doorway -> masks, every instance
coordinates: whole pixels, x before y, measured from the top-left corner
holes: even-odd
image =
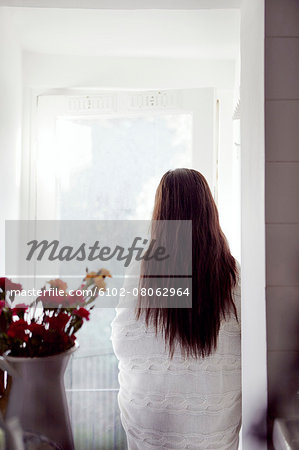
[[[264,404],[266,360],[264,356],[265,343],[264,296],[263,199],[263,146],[262,141],[263,131],[263,7],[262,2],[250,2],[244,1],[241,10],[242,21],[241,26],[241,97],[242,107],[241,138],[242,168],[241,179],[242,187],[242,265],[243,273],[242,298],[244,305],[242,320],[243,324],[243,411],[243,426],[250,424],[254,401],[252,389],[258,387],[262,394],[261,404]],[[25,112],[27,116],[31,108],[32,118],[35,114],[34,105],[36,98],[42,95],[56,94],[61,89],[81,91],[86,96],[86,90],[93,90],[97,87],[96,78],[101,79],[100,87],[107,86],[111,89],[122,88],[175,89],[189,88],[210,87],[207,83],[214,85],[221,78],[222,85],[218,85],[218,89],[226,89],[231,65],[208,60],[198,67],[190,57],[183,66],[179,66],[175,58],[165,60],[163,55],[155,69],[157,77],[154,81],[149,79],[148,75],[153,69],[152,61],[144,61],[130,60],[132,70],[135,75],[132,78],[123,65],[122,72],[114,56],[104,56],[101,66],[94,67],[92,55],[83,57],[79,55],[71,56],[61,55],[57,57],[50,53],[44,55],[41,48],[33,53],[30,49],[33,39],[32,34],[24,44],[25,54],[24,63]],[[23,173],[23,201],[21,205],[23,219],[32,213],[32,203],[28,205],[26,201],[29,197],[30,175]],[[24,158],[32,149],[32,142],[28,138],[30,126],[24,132]],[[164,85],[165,65],[173,76],[168,77],[169,85]],[[108,59],[113,69],[113,75],[106,70]],[[184,8],[198,9],[198,5],[188,5],[185,1]],[[183,81],[183,86],[178,86],[179,77]],[[29,23],[37,20],[28,16]],[[47,40],[40,40],[39,45],[44,42],[50,45]],[[252,35],[252,25],[257,32]],[[212,156],[217,160],[217,150]],[[235,2],[227,2],[228,8]],[[26,28],[31,30],[27,20]],[[174,6],[167,5],[170,11]],[[259,370],[255,368],[258,360]],[[232,7],[238,10],[238,4]],[[81,79],[78,85],[78,73]],[[213,1],[213,6],[220,7]],[[256,326],[255,334],[251,331]],[[122,87],[118,85],[121,78]],[[92,72],[94,77],[89,77]]]

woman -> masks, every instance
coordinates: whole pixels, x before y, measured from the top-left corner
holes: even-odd
[[[122,422],[127,435],[129,450],[166,449],[208,449],[237,450],[241,423],[240,292],[240,281],[239,266],[231,254],[225,237],[220,228],[217,209],[206,180],[199,172],[189,169],[177,169],[168,172],[163,176],[157,189],[152,220],[192,220],[192,308],[151,308],[150,303],[143,305],[141,297],[132,300],[132,308],[119,307],[112,325],[112,340],[115,353],[119,361],[119,375],[120,389],[118,398]],[[125,287],[131,293],[136,279],[128,277]],[[140,268],[140,285],[147,285],[143,264]]]

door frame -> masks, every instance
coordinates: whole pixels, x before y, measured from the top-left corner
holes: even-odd
[[[250,434],[252,423],[257,422],[266,430],[267,392],[267,352],[266,329],[266,261],[265,238],[265,131],[264,108],[265,99],[264,90],[264,69],[265,9],[264,1],[258,0],[242,0],[241,5],[241,163],[241,242],[242,264],[242,286],[241,290],[242,302],[242,392],[243,450],[260,449],[267,449],[266,442],[259,444],[253,440]]]
[[[0,0],[0,5],[4,6],[79,8],[120,9],[214,9],[238,8],[241,12],[241,156],[241,237],[242,271],[242,393],[242,450],[267,449],[267,443],[262,444],[258,448],[256,442],[253,443],[250,434],[252,423],[267,407],[267,376],[265,274],[265,201],[264,188],[265,184],[264,107],[264,13],[264,0],[183,0],[145,0],[140,6],[140,0],[80,0],[43,0],[42,7],[39,0],[15,0],[13,6],[9,0]],[[32,110],[39,92],[25,91],[25,103],[30,104]],[[28,144],[29,125],[24,137],[25,152]],[[28,109],[24,114],[25,124],[28,124]],[[266,423],[266,415],[263,422]]]

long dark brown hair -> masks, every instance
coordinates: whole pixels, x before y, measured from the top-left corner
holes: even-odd
[[[173,356],[176,344],[180,346],[183,355],[195,357],[204,357],[209,355],[216,349],[220,325],[222,319],[233,313],[238,321],[236,308],[232,296],[232,291],[237,279],[237,268],[235,259],[231,254],[226,238],[220,227],[217,208],[206,180],[202,174],[192,169],[181,168],[169,171],[163,175],[156,192],[152,221],[192,220],[192,308],[173,308],[155,307],[139,294],[136,315],[137,320],[144,315],[146,325],[152,324],[156,328],[156,333],[161,332],[169,349],[169,355]],[[141,275],[139,287],[149,287],[150,283],[149,277],[143,275],[152,261],[142,261]]]

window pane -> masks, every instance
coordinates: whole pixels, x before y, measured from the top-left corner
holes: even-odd
[[[191,167],[192,149],[192,114],[163,115],[132,117],[88,119],[67,119],[63,118],[57,120],[58,177],[59,194],[57,199],[58,203],[58,219],[149,219],[151,215],[155,190],[162,175],[168,169],[179,167]]]
[[[192,167],[192,114],[156,114],[137,117],[73,118],[58,118],[56,124],[56,145],[57,219],[96,219],[100,220],[119,219],[150,219],[152,211],[155,191],[161,176],[169,169],[179,167]],[[76,449],[119,448],[126,449],[126,440],[120,422],[117,400],[118,376],[118,363],[112,349],[110,338],[111,330],[110,325],[115,313],[114,309],[102,308],[95,308],[92,312],[90,321],[77,333],[80,346],[67,370],[65,378],[76,445]]]

